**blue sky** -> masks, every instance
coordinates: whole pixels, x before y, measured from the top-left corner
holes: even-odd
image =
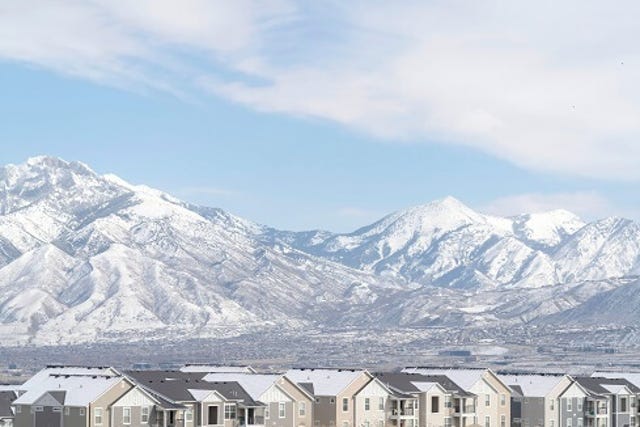
[[[47,154],[84,162],[100,173],[114,173],[131,182],[147,184],[193,202],[218,207],[259,222],[290,229],[322,228],[346,232],[398,209],[450,195],[481,211],[504,214],[564,207],[590,219],[607,215],[638,217],[640,162],[638,84],[632,76],[640,67],[639,49],[626,39],[635,35],[634,7],[602,10],[587,1],[577,13],[568,6],[549,10],[523,3],[516,7],[485,1],[480,8],[463,2],[406,2],[391,10],[383,2],[323,3],[319,6],[283,1],[253,3],[199,2],[174,2],[61,2],[38,8],[25,2],[11,1],[0,16],[1,163],[18,163],[33,155]],[[584,25],[598,25],[599,35],[585,34]]]

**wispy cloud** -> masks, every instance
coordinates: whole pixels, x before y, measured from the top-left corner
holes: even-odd
[[[8,0],[0,5],[0,58],[34,64],[59,72],[119,86],[195,93],[202,89],[261,111],[323,118],[389,140],[425,141],[469,146],[532,170],[611,179],[640,180],[640,88],[640,49],[635,41],[640,37],[640,3],[625,0],[614,4],[592,1],[542,2],[502,2],[495,0],[472,2],[329,2],[320,7],[308,2],[290,2],[285,0],[216,2],[202,0],[78,1],[37,2],[30,0]]]

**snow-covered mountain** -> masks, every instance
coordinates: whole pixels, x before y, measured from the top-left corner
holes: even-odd
[[[20,165],[9,165],[0,169],[0,341],[4,344],[51,344],[108,340],[163,339],[230,336],[251,330],[310,329],[428,327],[481,328],[490,324],[519,325],[555,321],[565,314],[573,323],[597,324],[615,317],[600,315],[602,310],[615,310],[616,301],[623,300],[640,267],[640,225],[632,221],[610,218],[588,224],[563,210],[505,218],[480,214],[451,197],[392,214],[352,233],[338,234],[325,231],[289,232],[258,225],[218,209],[195,206],[148,187],[132,185],[112,175],[99,176],[84,164],[37,156]],[[601,302],[597,312],[587,309],[602,295],[613,303]]]

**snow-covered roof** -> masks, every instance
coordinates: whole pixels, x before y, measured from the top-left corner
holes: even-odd
[[[210,382],[238,382],[244,390],[255,400],[260,400],[261,396],[275,383],[282,377],[282,375],[266,374],[234,373],[225,372],[221,373],[208,373],[203,379]]]
[[[86,375],[90,376],[95,375],[119,375],[112,367],[97,367],[52,365],[41,370],[35,374],[22,385],[17,388],[20,390],[25,391],[30,389],[42,382],[48,380],[51,375]]]
[[[618,393],[628,394],[629,392],[628,388],[627,387],[623,385],[611,384],[602,384],[602,387],[606,389],[608,391],[613,394],[620,394]]]
[[[409,368],[404,368],[401,372],[412,373],[416,373],[426,375],[444,375],[464,389],[468,391],[475,384],[482,379],[485,372],[485,369],[464,369],[442,368],[416,367]]]
[[[117,384],[124,379],[123,377],[110,375],[51,375],[45,379],[41,379],[38,383],[34,383],[13,403],[19,405],[31,405],[48,392],[64,392],[64,401],[60,403],[67,406],[76,406],[83,407],[88,405]]]
[[[625,379],[636,386],[640,388],[640,372],[615,372],[597,371],[592,374],[592,377],[608,378],[613,379],[621,378]]]
[[[501,380],[510,387],[515,386],[519,387],[524,397],[544,397],[548,394],[563,380],[564,376],[554,375],[538,375],[532,374],[530,375],[497,375]]]
[[[193,397],[197,402],[201,402],[213,393],[220,394],[213,390],[212,390],[190,389],[188,389],[188,391]]]
[[[291,369],[285,373],[285,376],[297,383],[313,383],[314,394],[318,396],[335,396],[345,389],[359,377],[368,372],[364,370],[338,369]]]
[[[189,364],[180,368],[180,372],[192,372],[215,373],[255,373],[256,371],[250,366],[231,366],[219,365],[197,364]]]
[[[418,390],[422,392],[426,392],[434,388],[445,390],[438,383],[432,382],[412,382],[412,383]]]

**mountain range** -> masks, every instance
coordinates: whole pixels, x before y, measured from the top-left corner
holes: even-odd
[[[618,217],[587,222],[564,210],[504,217],[481,214],[450,197],[394,213],[351,233],[342,234],[319,230],[291,232],[260,225],[218,209],[193,205],[146,186],[133,185],[113,175],[99,175],[83,164],[44,156],[0,168],[0,341],[5,345],[50,345],[91,342],[226,337],[258,330],[324,330],[422,328],[548,327],[559,323],[581,327],[634,325],[640,305],[640,223]]]

